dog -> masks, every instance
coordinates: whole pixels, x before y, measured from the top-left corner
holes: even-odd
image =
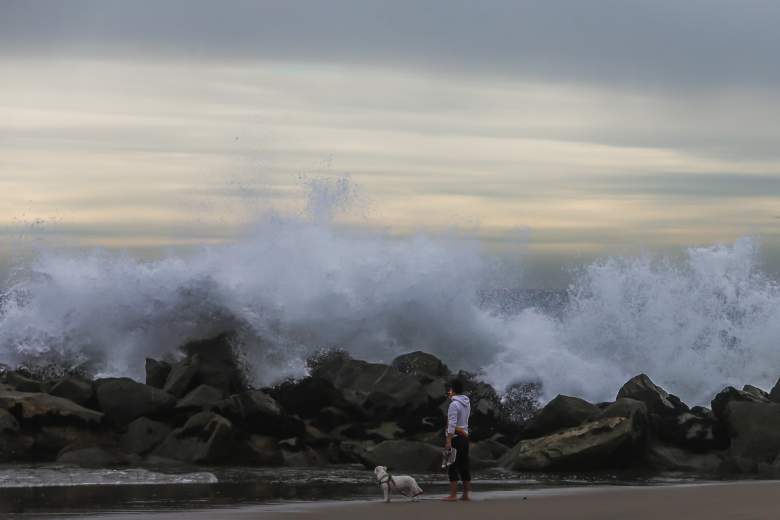
[[[400,476],[392,475],[387,471],[387,467],[383,466],[377,466],[374,471],[378,483],[383,492],[385,502],[390,503],[392,493],[397,493],[410,498],[410,500],[415,501],[417,496],[423,494],[423,490],[418,485],[413,477],[405,475]]]

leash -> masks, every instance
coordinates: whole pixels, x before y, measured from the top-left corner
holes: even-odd
[[[385,480],[379,479],[379,485],[387,483],[389,487],[392,486],[395,490],[397,492],[406,497],[409,497],[410,495],[401,490],[397,485],[394,480],[391,474],[387,473]],[[420,493],[413,495],[412,498],[418,496]]]

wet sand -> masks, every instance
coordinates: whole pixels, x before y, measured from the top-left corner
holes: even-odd
[[[316,519],[329,520],[442,519],[463,520],[512,519],[527,518],[537,520],[556,519],[603,520],[698,519],[719,520],[780,519],[780,481],[763,481],[669,486],[624,487],[616,486],[548,489],[519,492],[476,493],[472,502],[445,503],[432,496],[414,503],[401,498],[388,504],[377,501],[329,502],[249,506],[232,509],[215,509],[192,511],[103,514],[84,516],[93,520],[137,520],[141,518],[153,520],[244,519],[275,520]],[[21,515],[22,518],[54,518],[55,515]]]

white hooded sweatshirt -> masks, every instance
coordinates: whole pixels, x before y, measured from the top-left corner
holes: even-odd
[[[462,428],[468,435],[468,421],[470,414],[470,401],[468,397],[464,395],[456,395],[451,398],[451,402],[448,408],[448,416],[446,432],[447,435],[453,435],[457,427]]]

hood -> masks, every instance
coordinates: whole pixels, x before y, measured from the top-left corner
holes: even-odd
[[[466,409],[470,409],[470,401],[468,397],[464,395],[456,395],[451,398],[452,402],[457,403],[461,406],[465,407]]]

